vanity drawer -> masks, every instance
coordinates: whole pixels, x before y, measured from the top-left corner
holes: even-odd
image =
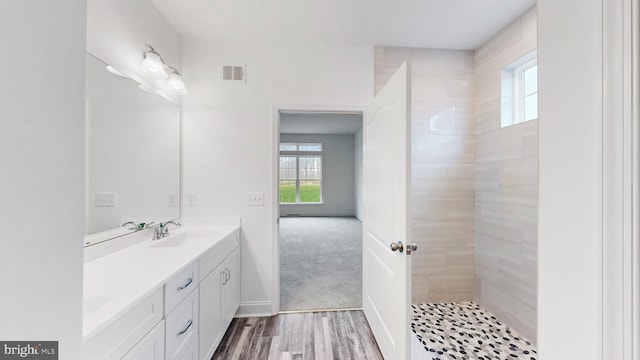
[[[160,322],[163,316],[162,312],[163,304],[162,288],[159,288],[146,298],[142,300],[96,335],[83,344],[83,359],[90,360],[115,359],[120,359],[140,341],[154,326]]]
[[[203,279],[220,264],[221,264],[228,255],[235,249],[239,247],[239,231],[234,231],[234,232],[219,242],[206,252],[202,256],[199,261],[199,264],[201,279]]]
[[[165,315],[169,314],[172,310],[196,288],[199,282],[198,273],[198,262],[196,261],[169,279],[165,285]]]
[[[164,360],[164,351],[165,325],[163,320],[133,348],[122,360]]]
[[[185,354],[179,359],[181,360],[198,360],[198,339],[196,338],[189,347]]]
[[[166,328],[165,334],[166,360],[179,360],[191,346],[194,341],[197,342],[198,334],[198,289],[196,289],[165,318]]]

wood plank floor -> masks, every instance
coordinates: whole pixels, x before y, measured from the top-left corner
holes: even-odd
[[[362,311],[333,311],[331,312],[314,312],[281,314],[271,317],[234,319],[221,342],[212,360],[239,360],[243,359],[260,360],[282,360],[371,359],[383,359],[366,319]]]

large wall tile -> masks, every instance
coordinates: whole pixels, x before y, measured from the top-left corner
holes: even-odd
[[[538,120],[500,128],[501,68],[536,48],[536,9],[532,9],[475,51],[476,99],[475,134],[475,206],[474,229],[475,261],[475,300],[505,321],[529,339],[535,341],[537,333],[537,233],[538,205]]]
[[[375,50],[375,84],[377,92],[404,61],[410,58],[412,67],[412,239],[420,248],[413,256],[413,302],[466,301],[474,299],[474,275],[473,226],[475,195],[474,190],[475,128],[474,124],[475,110],[474,57],[472,51],[467,51],[379,47]]]

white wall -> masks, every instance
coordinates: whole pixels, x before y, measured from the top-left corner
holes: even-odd
[[[355,216],[355,147],[353,135],[343,135],[331,134],[321,135],[299,134],[280,134],[280,142],[322,143],[322,204],[293,205],[289,204],[280,205],[280,216],[290,215],[313,216]]]
[[[354,138],[355,174],[354,183],[355,181],[355,217],[362,221],[364,216],[363,189],[363,179],[362,175],[363,171],[363,130],[361,129],[355,134]]]
[[[143,84],[158,90],[166,90],[166,83],[162,80],[153,80],[143,76],[142,66],[143,54],[147,48],[144,44],[150,44],[158,51],[166,62],[180,71],[182,67],[182,39],[180,35],[149,0],[87,0],[87,51]],[[178,104],[181,100],[179,96],[173,96],[164,94]]]
[[[60,359],[80,359],[82,319],[82,244],[84,212],[84,102],[85,2],[80,0],[42,1],[5,0],[0,3],[0,42],[2,46],[0,65],[5,71],[3,79],[7,85],[0,88],[0,107],[2,111],[0,138],[0,163],[2,170],[0,186],[3,190],[0,214],[2,237],[0,244],[0,278],[3,288],[0,298],[0,340],[52,340],[60,342]]]
[[[241,260],[241,314],[256,313],[268,314],[277,309],[277,299],[274,287],[279,280],[273,270],[276,244],[275,220],[277,199],[275,197],[277,148],[274,139],[273,105],[338,106],[361,106],[369,103],[372,97],[373,81],[373,48],[369,46],[302,44],[268,41],[208,40],[186,39],[184,45],[184,75],[191,92],[184,100],[184,190],[197,193],[197,207],[185,207],[185,216],[221,216],[238,215],[242,217]],[[223,82],[220,78],[221,64],[247,64],[247,84]],[[250,191],[265,192],[265,207],[245,206],[245,193]]]
[[[538,346],[540,359],[600,359],[601,331],[601,297],[602,203],[602,97],[603,93],[602,0],[538,0],[539,123],[539,221]]]

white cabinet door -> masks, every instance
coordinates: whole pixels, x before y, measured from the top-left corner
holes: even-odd
[[[222,326],[221,315],[221,292],[223,279],[223,275],[221,271],[222,265],[216,268],[200,282],[199,289],[200,293],[199,306],[200,325],[199,334],[199,358],[203,360],[211,359],[214,352],[224,333]]]
[[[164,353],[165,351],[164,346],[165,332],[164,334],[165,324],[163,320],[148,334],[128,353],[121,360],[164,360]]]
[[[223,279],[222,285],[221,304],[221,310],[222,324],[225,329],[230,324],[238,309],[239,305],[239,251],[237,249],[227,257],[221,266]]]

